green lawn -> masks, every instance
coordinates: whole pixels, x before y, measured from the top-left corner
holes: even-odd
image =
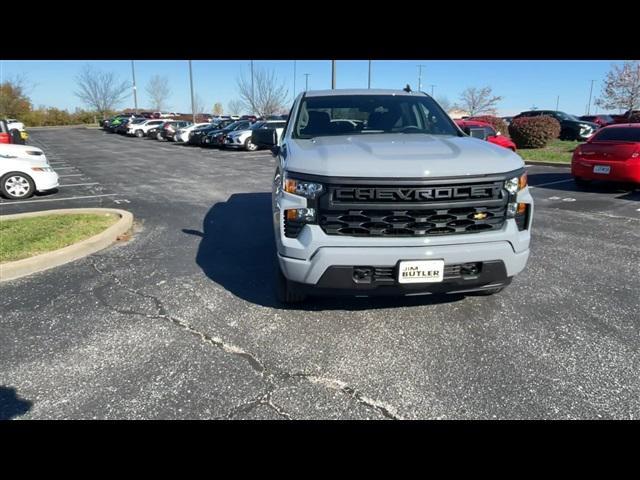
[[[49,215],[11,220],[5,220],[0,217],[0,263],[17,260],[62,248],[97,234],[104,230],[117,221],[119,217],[111,214],[65,214],[63,215]]]
[[[518,149],[517,153],[525,160],[560,163],[570,163],[573,151],[582,142],[574,141],[553,140],[546,147],[538,149]]]

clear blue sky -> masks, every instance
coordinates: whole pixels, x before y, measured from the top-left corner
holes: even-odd
[[[581,115],[586,111],[591,80],[595,80],[593,98],[598,96],[606,73],[614,61],[431,61],[427,60],[405,61],[384,61],[374,60],[372,64],[372,88],[402,88],[408,83],[416,90],[418,82],[418,64],[423,64],[422,89],[429,94],[433,83],[435,97],[445,96],[453,104],[466,87],[492,86],[494,94],[505,97],[499,105],[499,115],[511,115],[535,106],[539,109],[555,109],[557,96],[560,96],[559,109],[569,113]],[[131,80],[131,61],[48,61],[0,61],[0,79],[23,74],[30,85],[29,94],[35,107],[42,105],[72,110],[83,106],[73,94],[75,86],[74,78],[86,62],[104,70],[114,72],[124,80]],[[225,109],[229,101],[237,97],[236,78],[242,74],[249,75],[250,60],[235,61],[193,61],[194,90],[201,97],[209,112],[215,102],[222,102]],[[188,61],[135,61],[139,108],[150,108],[144,88],[153,75],[167,75],[172,92],[168,109],[179,112],[191,112],[188,67]],[[305,73],[309,73],[309,89],[331,88],[331,61],[300,61],[296,61],[295,92],[299,93],[305,86]],[[367,88],[368,61],[337,61],[337,88]],[[294,91],[294,61],[265,61],[254,61],[254,66],[275,70],[277,77],[286,82],[291,98]],[[133,96],[128,103],[120,107],[133,106]]]

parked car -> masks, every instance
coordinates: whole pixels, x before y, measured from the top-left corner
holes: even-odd
[[[506,116],[504,117],[500,117],[508,126],[514,118],[511,116]]]
[[[509,149],[516,153],[516,145],[512,140],[497,132],[491,124],[484,122],[472,120],[453,120],[467,135],[476,136],[474,132],[478,131],[482,133],[481,138],[489,142]]]
[[[137,118],[130,118],[126,119],[117,126],[114,133],[125,135],[128,133],[130,127],[141,124],[147,120],[147,119],[141,117]]]
[[[577,185],[586,186],[593,180],[599,180],[630,183],[640,186],[640,123],[628,123],[608,126],[602,128],[585,143],[578,146],[573,152],[571,167],[571,173]]]
[[[287,122],[279,120],[268,120],[266,121],[260,121],[253,124],[248,129],[235,131],[226,135],[223,146],[227,148],[239,149],[240,148],[250,151],[254,151],[258,149],[258,145],[252,142],[252,134],[254,130],[261,129],[267,129],[276,130],[278,138],[280,138]]]
[[[278,265],[275,281],[279,300],[283,302],[301,302],[308,295],[405,295],[472,292],[487,295],[499,293],[525,268],[528,260],[534,202],[528,188],[524,161],[514,152],[470,138],[460,130],[441,107],[428,94],[400,90],[339,90],[309,91],[297,95],[287,129],[279,141],[274,130],[258,129],[253,132],[254,144],[272,148],[275,159],[272,189],[271,209],[265,209],[265,219],[273,224]],[[332,121],[349,119],[351,115],[352,123],[336,123]]]
[[[204,136],[211,132],[220,130],[235,122],[229,118],[225,120],[221,120],[215,121],[208,126],[203,127],[195,129],[190,133],[188,143],[194,145],[202,145]]]
[[[156,132],[156,140],[162,140],[173,141],[176,131],[182,128],[189,126],[191,122],[179,120],[169,120],[164,123]]]
[[[240,118],[240,120],[248,120],[252,122],[255,122],[259,119],[254,115],[242,115]]]
[[[607,126],[615,123],[614,119],[610,115],[604,114],[599,114],[595,115],[588,115],[580,116],[579,119],[585,121],[594,123],[601,127]]]
[[[632,115],[638,115],[640,114],[640,110],[627,110],[625,113],[621,114],[611,114],[612,119],[613,117],[614,124],[617,124],[628,123],[629,119]]]
[[[13,143],[12,133],[11,132],[8,126],[8,123],[4,120],[0,120],[0,144],[9,144]]]
[[[524,111],[513,118],[515,119],[523,117],[550,116],[558,121],[561,127],[560,140],[574,140],[583,141],[587,139],[598,129],[598,124],[581,120],[574,116],[561,111],[543,110]]]
[[[24,199],[33,195],[36,191],[41,192],[53,189],[58,187],[58,175],[50,165],[43,151],[39,148],[31,146],[10,144],[0,144],[0,193],[10,199]]]
[[[134,135],[139,138],[145,137],[150,129],[161,126],[166,121],[159,119],[144,119],[141,122],[128,125],[127,135]]]
[[[24,124],[16,119],[11,119],[7,118],[6,121],[10,130],[15,129],[22,131],[25,129]]]
[[[175,142],[185,143],[189,142],[189,136],[192,131],[197,128],[205,127],[210,125],[210,122],[203,122],[201,123],[191,124],[176,131],[174,138]]]
[[[252,123],[248,120],[239,120],[228,125],[222,129],[210,131],[202,137],[201,143],[203,146],[214,147],[223,147],[225,138],[228,134],[235,131],[249,129]]]

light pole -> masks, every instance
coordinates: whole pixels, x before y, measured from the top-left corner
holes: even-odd
[[[371,87],[371,67],[372,61],[370,60],[368,60],[368,89],[372,88]]]
[[[430,83],[431,91],[431,97],[435,96],[434,95],[434,87],[437,85],[431,84]]]
[[[559,94],[557,97],[556,107],[556,111],[560,110],[559,109]]]
[[[308,77],[311,75],[308,73],[303,74],[305,75],[305,92],[308,91]]]
[[[133,82],[133,86],[134,104],[135,112],[137,115],[138,111],[137,96],[137,91],[135,75],[134,62],[132,59],[131,63]]]
[[[293,67],[293,100],[295,100],[296,96],[296,60],[294,60]]]
[[[334,89],[336,88],[336,61],[334,60],[332,60],[332,81],[331,88]]]
[[[422,67],[426,67],[426,65],[419,64],[418,67],[418,72],[419,70],[418,77],[418,91],[422,91]]]
[[[193,122],[195,125],[196,121],[196,115],[194,101],[193,81],[192,72],[192,62],[193,61],[189,60],[189,71],[190,81],[191,99],[191,103]]]
[[[587,108],[587,115],[591,114],[590,113],[590,109],[592,96],[593,87],[595,80],[591,80],[591,84],[589,98],[589,102]]]
[[[251,62],[251,99],[252,115],[256,114],[255,113],[255,109],[254,105],[255,103],[254,82],[254,63],[252,59]]]

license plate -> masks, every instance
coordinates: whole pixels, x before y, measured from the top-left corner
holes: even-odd
[[[443,281],[444,265],[444,260],[428,260],[424,261],[400,261],[399,268],[398,279],[399,283],[434,283]]]
[[[609,174],[610,172],[610,166],[607,166],[595,165],[593,169],[594,174],[595,173],[602,174]]]

